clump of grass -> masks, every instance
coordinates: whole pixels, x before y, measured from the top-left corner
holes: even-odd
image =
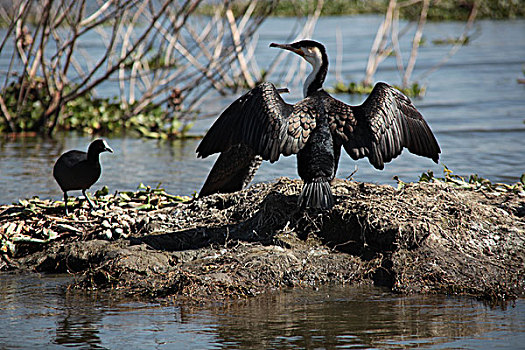
[[[467,45],[468,45],[470,41],[470,37],[468,36],[464,36],[466,37],[451,38],[439,39],[435,39],[431,42],[435,45],[457,45],[457,44],[466,46]]]
[[[341,82],[337,82],[330,91],[336,93],[344,93],[362,95],[366,94],[370,94],[373,89],[374,85],[367,85],[360,82],[351,82],[347,84]],[[392,85],[407,96],[412,97],[423,97],[426,91],[426,87],[420,85],[416,82],[407,87]]]

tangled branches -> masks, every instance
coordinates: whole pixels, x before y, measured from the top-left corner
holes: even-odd
[[[202,0],[144,0],[102,0],[92,1],[48,0],[42,1],[21,0],[13,2],[11,9],[1,9],[0,14],[8,25],[7,34],[0,43],[0,54],[10,60],[1,91],[11,88],[12,99],[0,98],[0,106],[5,132],[27,130],[27,118],[31,119],[31,130],[53,134],[62,119],[67,117],[69,103],[81,97],[113,98],[118,90],[118,104],[126,112],[120,117],[123,121],[161,105],[169,107],[166,123],[181,116],[182,111],[192,111],[207,91],[214,89],[222,93],[241,84],[252,86],[259,77],[250,72],[244,52],[255,31],[272,10],[273,2],[257,1],[235,6],[235,15],[232,2],[205,2],[213,9],[211,14],[201,14]]]

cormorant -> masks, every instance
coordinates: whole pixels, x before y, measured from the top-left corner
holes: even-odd
[[[96,139],[89,145],[87,153],[82,151],[74,150],[69,151],[61,155],[56,162],[53,169],[53,175],[64,194],[64,198],[66,215],[68,215],[67,199],[68,199],[67,191],[74,190],[82,190],[83,194],[90,204],[91,208],[96,208],[85,191],[91,187],[99,178],[101,174],[101,168],[99,160],[99,154],[106,151],[113,153],[113,151],[103,139]]]
[[[302,40],[291,44],[270,44],[270,46],[291,51],[304,58],[313,68],[303,86],[304,99],[294,104],[287,104],[272,83],[264,82],[249,91],[231,104],[219,117],[206,134],[197,149],[198,156],[203,158],[215,153],[221,153],[200,192],[201,196],[219,192],[233,192],[241,189],[250,181],[262,160],[277,161],[281,155],[297,154],[298,173],[304,184],[298,203],[301,207],[329,209],[334,205],[330,184],[336,174],[342,146],[355,161],[366,156],[375,168],[381,169],[406,148],[414,154],[430,158],[437,164],[441,150],[430,128],[409,98],[386,83],[378,82],[366,100],[360,106],[350,106],[332,97],[322,88],[328,69],[328,60],[325,48],[321,43],[311,40]]]

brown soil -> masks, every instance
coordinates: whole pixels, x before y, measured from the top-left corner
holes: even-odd
[[[145,211],[108,204],[106,209],[90,213],[85,209],[76,209],[76,219],[64,218],[59,209],[14,216],[12,207],[0,206],[0,233],[15,222],[23,226],[21,232],[47,228],[57,232],[59,237],[47,243],[18,241],[15,253],[0,255],[0,270],[34,270],[42,272],[68,272],[76,275],[74,287],[101,289],[154,297],[175,296],[201,300],[250,296],[272,289],[288,286],[317,286],[330,283],[343,284],[371,284],[383,286],[400,293],[440,293],[470,295],[483,299],[501,301],[525,296],[525,198],[522,193],[455,188],[445,182],[406,184],[399,190],[392,187],[339,180],[333,186],[337,205],[329,212],[299,210],[296,205],[301,182],[283,178],[272,184],[259,184],[237,193],[211,196],[150,211]]]

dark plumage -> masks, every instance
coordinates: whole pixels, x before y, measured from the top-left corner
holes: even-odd
[[[441,151],[432,131],[410,100],[399,91],[384,83],[377,83],[368,98],[359,106],[350,106],[330,96],[322,88],[328,69],[328,59],[323,44],[310,40],[303,40],[292,44],[273,44],[269,46],[289,50],[301,56],[312,65],[313,71],[307,78],[303,90],[305,98],[294,105],[285,103],[272,83],[262,83],[232,103],[214,123],[197,148],[198,157],[202,157],[221,152],[202,190],[201,195],[219,192],[231,192],[241,189],[246,183],[241,177],[249,161],[257,157],[274,162],[282,155],[297,154],[298,173],[305,183],[299,199],[299,206],[328,209],[334,205],[330,184],[336,173],[342,146],[355,161],[366,156],[374,167],[381,169],[406,148],[412,153],[430,158],[437,163]],[[242,147],[244,151],[239,160],[233,147]],[[230,168],[223,171],[217,170],[227,164]],[[250,169],[250,181],[255,171]],[[231,186],[231,182],[235,182],[237,186]],[[215,186],[208,186],[213,181]]]
[[[85,191],[91,187],[99,178],[101,174],[101,168],[99,160],[99,154],[106,151],[113,153],[113,151],[103,139],[97,139],[90,144],[87,153],[82,151],[74,150],[69,151],[61,155],[56,162],[53,169],[53,175],[64,194],[64,198],[66,215],[68,214],[67,199],[68,199],[67,192],[73,190],[82,190],[82,192],[92,208],[95,207]]]
[[[242,189],[251,182],[254,176],[256,171],[262,162],[262,158],[254,153],[252,149],[243,144],[232,145],[228,150],[221,153],[212,168],[198,196],[205,196],[219,192],[224,193],[228,193],[238,191]]]

